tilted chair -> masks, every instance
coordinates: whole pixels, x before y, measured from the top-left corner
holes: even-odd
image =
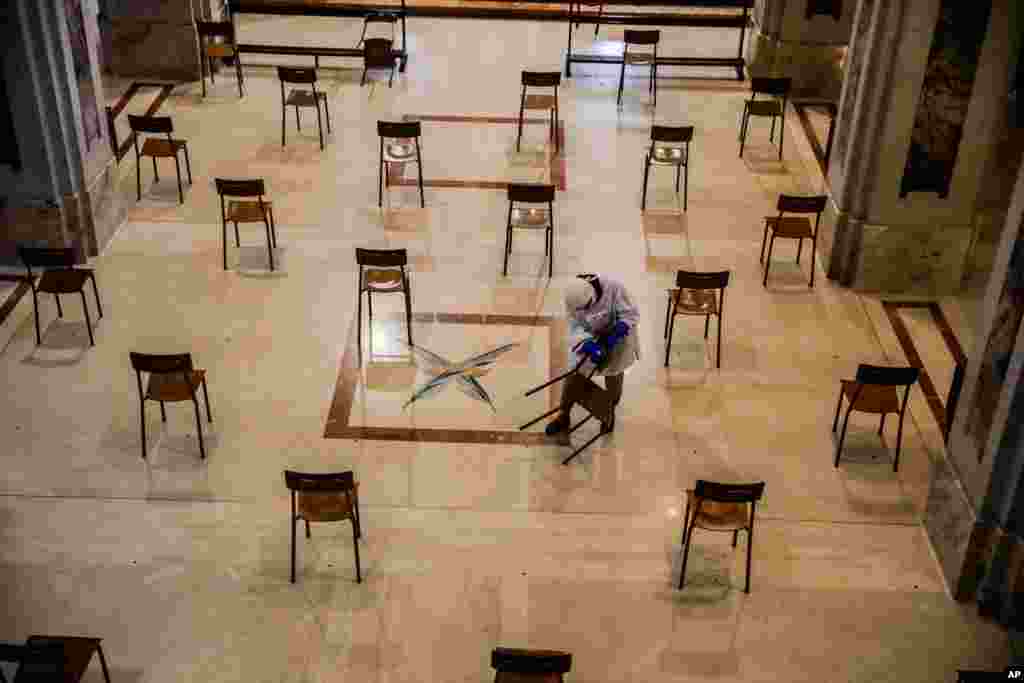
[[[559,113],[559,104],[558,93],[561,77],[561,72],[541,72],[523,71],[521,75],[522,88],[521,93],[521,104],[518,118],[517,139],[516,150],[519,152],[524,122],[524,114],[526,110],[542,110],[547,112],[549,116],[549,136],[554,140],[556,151],[561,146],[558,133]],[[530,94],[527,89],[532,87],[548,87],[552,89],[551,94]]]
[[[286,143],[286,111],[288,106],[294,107],[296,120],[297,130],[301,130],[300,113],[300,108],[315,108],[317,117],[320,149],[324,150],[324,140],[320,106],[322,102],[327,123],[327,132],[331,133],[331,123],[327,93],[317,90],[317,76],[316,69],[312,67],[280,67],[276,68],[279,75],[282,111],[282,148]],[[285,85],[309,85],[311,89],[299,88],[292,88],[286,97]]]
[[[202,460],[206,457],[197,391],[202,388],[208,421],[212,423],[206,380],[206,370],[193,368],[191,353],[171,354],[148,354],[129,352],[131,364],[136,373],[138,393],[140,401],[140,419],[142,439],[142,458],[147,459],[147,448],[145,410],[145,400],[153,400],[160,404],[162,422],[166,422],[165,402],[191,401],[194,406],[200,452]],[[144,389],[142,374],[147,372],[148,378]]]
[[[28,282],[32,290],[35,325],[37,344],[41,344],[41,335],[39,318],[38,293],[52,293],[55,298],[59,317],[64,317],[59,295],[64,294],[79,293],[82,298],[86,324],[91,346],[95,344],[85,291],[85,285],[87,281],[91,282],[98,310],[98,318],[103,318],[103,313],[94,274],[91,268],[76,266],[77,252],[72,248],[44,248],[18,247],[18,253],[26,268]],[[33,267],[44,269],[37,283]]]
[[[786,106],[792,83],[792,78],[773,78],[753,77],[751,81],[751,97],[744,102],[744,109],[742,114],[740,132],[740,147],[739,156],[742,157],[751,117],[771,117],[770,142],[774,139],[775,122],[776,118],[780,119],[779,161],[782,161]],[[763,100],[756,100],[758,94],[767,95],[771,99]]]
[[[311,538],[310,522],[329,522],[349,520],[352,526],[357,583],[361,583],[361,569],[359,551],[359,542],[361,531],[358,496],[358,485],[352,471],[320,474],[304,473],[284,470],[285,484],[290,491],[291,505],[290,525],[291,529],[291,583],[296,583],[296,538],[295,525],[300,519],[305,523],[306,539]]]
[[[388,88],[392,87],[397,59],[393,51],[393,41],[385,38],[371,38],[364,41],[363,55],[364,59],[364,69],[360,84],[365,86],[369,69],[385,69],[389,71]]]
[[[899,417],[896,445],[892,471],[897,472],[901,446],[904,418],[911,388],[918,379],[921,370],[914,367],[886,367],[859,363],[855,380],[841,380],[841,384],[832,431],[836,431],[843,397],[849,404],[845,415],[833,466],[838,467],[851,411],[880,414],[878,434],[882,435],[887,414],[896,413]],[[898,394],[898,387],[904,387],[902,401]]]
[[[152,158],[155,180],[159,181],[159,177],[156,159],[169,157],[174,159],[176,171],[180,204],[184,202],[178,153],[183,151],[190,186],[192,181],[188,149],[186,140],[172,138],[173,126],[171,116],[140,116],[128,114],[129,126],[133,133],[133,141],[137,164],[137,200],[141,200],[141,158],[147,156]],[[138,134],[162,134],[166,138],[146,137],[140,151]]]
[[[503,272],[506,277],[508,273],[508,261],[511,254],[513,231],[517,229],[545,230],[545,252],[548,256],[549,266],[549,279],[553,273],[553,236],[554,230],[553,203],[555,191],[554,185],[509,183],[507,192],[509,203]],[[547,208],[527,208],[516,205],[519,204],[546,204]]]
[[[408,344],[412,345],[411,286],[406,268],[408,261],[406,249],[382,250],[356,248],[356,260],[358,265],[357,334],[357,346],[361,350],[362,306],[362,293],[367,293],[368,323],[372,328],[372,294],[377,293],[403,293],[406,312]]]
[[[694,489],[687,490],[687,500],[684,516],[683,541],[683,558],[678,589],[683,588],[689,551],[694,528],[720,532],[733,532],[732,547],[736,547],[739,531],[744,530],[747,534],[746,579],[744,591],[750,593],[751,558],[756,504],[761,498],[765,487],[765,482],[750,484],[731,484],[697,480]]]
[[[675,191],[678,195],[680,176],[683,175],[684,212],[688,208],[688,175],[690,156],[690,144],[694,131],[694,126],[667,126],[653,125],[651,131],[651,144],[645,156],[643,188],[642,193],[642,210],[646,209],[646,198],[649,172],[652,165],[659,166],[675,167],[676,171]]]
[[[372,11],[365,16],[362,32],[359,40],[356,45],[357,50],[365,41],[368,28],[371,23],[381,23],[390,25],[390,39],[394,44],[395,40],[396,25],[399,17],[397,13],[388,11]]]
[[[380,140],[379,155],[379,183],[378,208],[382,207],[384,186],[390,184],[390,164],[416,163],[418,172],[418,184],[421,201],[421,208],[425,208],[425,202],[420,140],[422,133],[422,127],[420,121],[398,122],[378,121],[377,127]]]
[[[724,304],[724,292],[729,283],[730,271],[710,272],[692,272],[679,270],[676,277],[676,288],[668,291],[665,332],[666,345],[665,366],[668,368],[675,317],[680,315],[705,317],[704,339],[708,338],[710,317],[717,316],[716,368],[720,368],[721,352],[722,319]]]
[[[625,29],[623,59],[620,72],[617,99],[617,103],[621,106],[624,83],[625,70],[627,65],[640,66],[648,66],[650,71],[649,92],[653,94],[653,103],[656,108],[657,101],[657,49],[661,33],[657,30],[633,30]],[[650,47],[652,51],[630,51],[630,46]]]
[[[820,225],[821,215],[827,203],[827,196],[801,196],[781,194],[777,202],[778,216],[765,216],[765,226],[761,249],[760,262],[764,263],[763,287],[766,287],[775,237],[798,240],[796,263],[799,265],[803,239],[811,240],[811,261],[809,287],[813,287],[816,261],[816,242]],[[816,214],[813,228],[807,215]],[[765,256],[766,241],[768,247],[766,260]],[[798,214],[788,217],[784,214]]]
[[[197,21],[197,30],[201,52],[200,59],[200,76],[203,98],[207,94],[204,68],[209,69],[211,87],[214,83],[214,64],[216,59],[233,59],[235,67],[239,96],[244,97],[243,87],[244,81],[241,65],[240,54],[235,39],[235,32],[233,23],[229,21],[212,22],[208,21]],[[216,41],[220,37],[223,41]]]
[[[492,650],[491,665],[496,671],[495,683],[561,683],[564,679],[564,674],[570,671],[572,666],[572,655],[566,652],[549,650],[505,648],[499,647]]]
[[[236,247],[240,247],[238,223],[261,222],[265,225],[270,271],[274,272],[274,250],[277,246],[272,201],[264,200],[265,186],[263,179],[242,179],[238,180],[215,178],[215,183],[220,200],[222,220],[222,245],[223,269],[227,270],[226,246],[227,242],[227,226],[229,222],[234,224]],[[243,197],[256,199],[227,199],[231,197],[238,198]]]

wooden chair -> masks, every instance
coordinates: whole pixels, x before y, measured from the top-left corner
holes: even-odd
[[[364,17],[364,22],[361,36],[356,46],[357,50],[365,41],[368,28],[371,23],[381,23],[390,25],[391,36],[390,39],[393,45],[395,40],[396,25],[398,21],[398,14],[394,12],[384,11],[372,11]]]
[[[694,489],[687,490],[687,501],[684,516],[683,541],[683,558],[678,589],[683,589],[689,551],[694,528],[720,532],[733,532],[732,547],[736,547],[739,530],[745,530],[747,534],[746,581],[744,591],[750,593],[751,557],[756,503],[762,498],[765,482],[750,484],[728,484],[697,480]]]
[[[653,103],[656,108],[657,100],[657,49],[661,33],[657,30],[634,30],[626,29],[624,39],[624,51],[619,80],[617,99],[617,104],[621,105],[626,65],[641,66],[648,66],[650,71],[649,92],[653,94]],[[629,52],[631,46],[651,47],[652,51]]]
[[[921,370],[914,367],[885,367],[859,363],[855,380],[841,380],[841,384],[832,431],[836,431],[843,398],[849,403],[844,419],[833,466],[838,467],[850,415],[853,410],[881,415],[878,434],[882,435],[887,414],[896,413],[899,417],[895,454],[893,462],[893,471],[897,473],[900,453],[904,418],[911,388],[918,379]],[[902,401],[898,394],[898,387],[904,387]]]
[[[212,423],[206,380],[206,370],[193,368],[191,353],[173,354],[148,354],[129,352],[131,364],[136,373],[140,405],[140,419],[142,439],[142,456],[145,460],[147,456],[146,423],[145,418],[145,400],[157,401],[160,405],[162,422],[166,422],[165,402],[193,401],[200,451],[202,460],[206,458],[197,392],[201,385],[208,419]],[[148,373],[148,378],[144,390],[142,373]]]
[[[679,192],[680,175],[683,175],[684,211],[688,208],[688,172],[690,155],[689,150],[694,131],[694,126],[665,126],[653,125],[651,131],[651,144],[645,156],[643,188],[642,193],[642,210],[646,209],[646,197],[649,172],[652,165],[659,166],[675,167],[676,171],[675,192]]]
[[[521,104],[518,117],[517,140],[516,150],[519,152],[524,122],[524,114],[526,110],[542,110],[547,112],[549,116],[549,135],[554,140],[556,151],[561,146],[558,133],[559,107],[558,93],[561,77],[561,72],[541,72],[523,71],[521,75],[522,88],[521,93]],[[529,94],[527,89],[532,87],[548,87],[552,89],[551,94]]]
[[[290,489],[291,499],[291,583],[296,583],[296,539],[295,524],[300,520],[305,521],[306,539],[311,538],[310,522],[330,522],[348,520],[352,523],[357,583],[361,583],[361,569],[358,543],[361,536],[361,530],[358,497],[358,485],[352,471],[337,473],[313,474],[284,470],[285,485]]]
[[[377,293],[403,293],[406,311],[408,344],[412,345],[411,325],[412,321],[411,310],[411,288],[406,268],[408,261],[406,249],[386,250],[356,248],[356,260],[358,265],[357,334],[357,346],[361,350],[361,326],[362,294],[366,292],[368,305],[368,323],[372,328],[372,294]]]
[[[63,294],[79,293],[82,297],[85,319],[91,345],[95,345],[93,333],[85,291],[85,285],[87,281],[91,282],[98,310],[98,318],[103,318],[103,313],[94,274],[91,268],[76,266],[77,252],[72,248],[44,248],[18,247],[18,253],[26,268],[28,282],[32,291],[37,344],[41,344],[41,337],[38,302],[38,293],[50,293],[54,295],[59,317],[64,317],[59,296]],[[44,269],[37,283],[32,267]]]
[[[185,140],[172,138],[173,126],[171,116],[140,116],[128,114],[129,126],[133,133],[133,141],[137,164],[137,200],[141,200],[141,157],[151,156],[155,180],[159,181],[159,177],[156,158],[173,158],[175,162],[180,204],[184,202],[178,153],[183,151],[188,175],[188,184],[192,185],[192,178],[187,144]],[[146,137],[140,151],[139,134],[162,134],[166,138]]]
[[[201,52],[200,59],[200,77],[203,97],[207,95],[204,67],[209,69],[211,87],[214,83],[214,64],[216,59],[231,59],[234,63],[236,74],[239,96],[244,97],[243,86],[244,80],[242,72],[240,54],[236,43],[234,26],[231,21],[197,21],[197,30]],[[217,37],[224,40],[217,41]]]
[[[64,656],[64,649],[60,643],[52,643],[31,645],[27,644],[0,643],[0,661],[17,665],[14,675],[14,681],[21,683],[27,681],[65,681]],[[7,683],[7,679],[0,668],[0,683]]]
[[[509,203],[503,273],[507,277],[508,262],[512,247],[513,229],[545,230],[545,252],[548,256],[549,266],[549,279],[553,273],[553,235],[554,231],[553,204],[555,189],[553,185],[509,183],[507,192]],[[517,206],[517,204],[546,204],[547,208],[528,208]]]
[[[744,102],[744,109],[742,114],[740,132],[740,147],[739,156],[742,158],[750,117],[771,117],[770,141],[774,140],[775,119],[780,118],[779,160],[781,161],[783,153],[784,119],[787,102],[792,83],[792,78],[773,78],[753,77],[751,81],[751,97]],[[768,95],[771,99],[766,100],[755,100],[758,94]]]
[[[566,652],[549,650],[529,649],[519,649],[498,647],[492,651],[491,666],[496,670],[495,683],[562,683],[565,674],[572,669],[572,655]]]
[[[227,223],[233,222],[236,240],[236,247],[240,247],[238,223],[259,222],[264,224],[266,233],[270,271],[274,272],[274,250],[277,244],[272,202],[263,198],[265,187],[263,179],[245,179],[237,180],[216,178],[215,183],[220,200],[222,219],[222,245],[223,269],[227,270],[226,246],[227,240]],[[256,197],[255,201],[251,199],[227,199],[231,197]]]
[[[101,645],[101,638],[69,636],[32,635],[27,640],[25,646],[29,651],[34,651],[37,655],[28,660],[22,660],[22,664],[15,676],[14,683],[27,683],[49,681],[64,683],[78,683],[83,677],[95,653],[98,657],[105,682],[110,683],[109,671]]]
[[[294,107],[296,120],[297,130],[301,131],[300,108],[315,108],[317,117],[320,149],[324,150],[323,125],[321,115],[320,106],[322,102],[327,123],[327,132],[331,133],[331,123],[327,93],[317,90],[317,76],[316,69],[312,67],[282,67],[277,67],[280,85],[282,112],[282,148],[286,143],[286,133],[285,116],[288,105]],[[311,89],[299,88],[292,88],[286,97],[285,84],[294,85],[309,85]]]
[[[798,196],[781,194],[777,203],[778,216],[765,216],[765,226],[761,250],[760,262],[764,263],[763,287],[766,287],[775,237],[798,240],[796,263],[799,265],[803,239],[811,239],[811,261],[809,287],[813,287],[816,261],[816,244],[821,216],[827,202],[827,196]],[[816,215],[813,227],[807,215],[812,213]],[[765,259],[765,251],[766,241],[768,245],[767,259]],[[786,217],[786,213],[799,215]]]
[[[594,35],[596,39],[599,33],[600,21],[603,14],[604,3],[591,0],[581,0],[583,1],[570,2],[570,14],[574,13],[578,16],[583,16],[583,8],[586,7],[590,8],[597,7],[595,27],[595,31]],[[579,28],[580,24],[578,20],[575,24],[575,28]]]
[[[420,121],[398,122],[378,121],[377,127],[380,140],[379,157],[379,183],[378,208],[382,207],[383,187],[390,184],[390,168],[387,164],[397,164],[416,163],[418,172],[418,184],[421,201],[421,208],[425,208],[425,202],[420,140],[422,132]]]
[[[361,80],[361,85],[365,85],[369,69],[387,69],[389,73],[388,88],[392,87],[396,64],[396,58],[393,52],[393,41],[385,38],[371,38],[364,41],[363,55],[364,59],[364,69]]]
[[[720,368],[722,320],[724,305],[724,292],[729,283],[730,271],[710,272],[692,272],[679,270],[676,277],[676,288],[668,291],[665,332],[666,346],[665,367],[668,367],[675,317],[680,315],[705,317],[704,339],[708,338],[710,317],[717,316],[716,368]]]

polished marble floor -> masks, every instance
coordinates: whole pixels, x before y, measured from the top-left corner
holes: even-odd
[[[743,160],[735,140],[745,87],[733,81],[662,76],[656,113],[649,106],[646,80],[629,77],[622,109],[615,108],[616,68],[583,65],[561,86],[564,150],[554,166],[544,125],[528,126],[517,154],[514,127],[475,120],[515,115],[521,69],[559,69],[565,28],[558,24],[426,20],[410,23],[411,63],[392,89],[379,81],[360,89],[357,64],[321,70],[334,131],[321,152],[311,111],[280,146],[280,95],[273,69],[249,65],[244,100],[226,75],[204,101],[197,82],[178,87],[163,106],[191,150],[194,182],[179,206],[172,166],[163,166],[159,183],[143,164],[143,200],[135,202],[135,161],[126,157],[118,172],[129,219],[95,263],[105,310],[89,349],[80,308],[71,300],[60,320],[51,299],[42,300],[44,344],[35,346],[30,297],[24,297],[2,325],[1,411],[6,442],[0,476],[0,640],[53,632],[102,636],[115,681],[487,681],[489,649],[497,645],[568,649],[575,655],[571,681],[945,681],[957,667],[1002,667],[1009,653],[1004,633],[950,600],[920,522],[932,463],[941,457],[941,431],[921,391],[912,394],[899,474],[892,473],[893,419],[880,442],[871,418],[852,418],[843,464],[833,469],[831,424],[838,383],[863,362],[907,362],[880,298],[837,288],[819,270],[814,289],[806,288],[808,258],[795,265],[793,245],[779,243],[767,289],[758,266],[762,222],[780,192],[819,192],[823,181],[794,113],[789,112],[784,162],[756,123]],[[559,364],[555,326],[519,323],[562,315],[561,295],[573,273],[608,273],[624,281],[641,307],[641,360],[628,373],[617,429],[565,468],[565,447],[536,440],[476,442],[417,439],[415,429],[514,432],[518,419],[543,411],[551,397],[520,395]],[[345,420],[353,427],[410,427],[401,439],[352,438],[329,428],[354,330],[357,246],[409,249],[416,339],[451,362],[511,341],[522,343],[481,380],[493,393],[495,410],[449,386],[408,415],[400,406],[429,372],[406,362],[401,296],[375,299],[373,334],[378,355],[357,366]],[[548,280],[543,235],[517,234],[507,277],[501,276],[507,202],[500,189],[428,185],[423,210],[415,186],[392,185],[377,209],[376,120],[407,116],[464,117],[462,123],[425,122],[422,141],[426,179],[503,181],[562,173],[566,189],[557,194],[554,277]],[[299,543],[300,582],[288,584],[288,500],[281,473],[286,468],[315,471],[353,468],[361,481],[363,584],[354,583],[351,534],[344,525],[315,525],[313,541]],[[734,551],[727,535],[696,534],[685,589],[677,591],[683,493],[697,478],[768,483],[758,517],[751,594],[743,594],[745,538]],[[209,458],[200,462],[191,407],[169,404],[166,425],[149,406],[149,461],[140,459],[138,400],[127,353],[192,351],[198,367],[207,368],[214,423],[204,426]],[[668,369],[663,367],[665,294],[678,268],[731,269],[719,371],[698,319],[678,321]],[[262,226],[242,226],[240,248],[228,241],[228,270],[222,270],[220,213],[212,178],[264,176],[275,208],[279,244],[271,274]],[[668,171],[654,170],[645,215],[639,211],[643,153],[651,121],[696,125],[686,214]],[[354,45],[359,22],[261,18],[243,23],[243,37],[299,31]],[[732,53],[732,34],[684,29],[665,33],[669,46]],[[911,313],[908,322],[925,362],[939,363],[942,338]],[[969,337],[971,328],[951,311],[951,325]]]

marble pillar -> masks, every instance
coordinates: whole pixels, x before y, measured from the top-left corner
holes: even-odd
[[[987,173],[992,171],[999,153],[1000,127],[1008,108],[1012,69],[1017,58],[1015,27],[1023,8],[1014,0],[992,0],[987,26],[982,23],[975,69],[958,142],[951,136],[935,135],[935,139],[955,150],[946,192],[914,191],[904,194],[908,159],[916,124],[920,130],[919,109],[935,111],[938,124],[943,124],[941,107],[922,108],[925,72],[936,67],[930,58],[944,0],[917,0],[912,3],[860,0],[855,15],[836,127],[836,136],[828,173],[831,201],[829,253],[823,255],[830,277],[845,285],[871,291],[906,292],[935,296],[959,290],[969,251],[993,201],[986,195]],[[927,101],[933,105],[942,99],[932,94]]]
[[[747,46],[748,71],[753,76],[784,76],[794,78],[794,96],[838,100],[841,90],[843,75],[843,62],[857,4],[856,0],[844,0],[825,2],[818,0],[757,0],[753,9],[754,28]],[[836,11],[823,12],[826,6]]]

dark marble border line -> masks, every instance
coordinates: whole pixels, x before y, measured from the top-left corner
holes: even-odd
[[[938,303],[933,303],[930,307],[931,314],[942,335],[948,349],[958,364],[965,364],[967,359],[956,335]]]
[[[14,290],[0,306],[0,324],[3,324],[24,295],[29,291],[30,286],[24,277],[4,274],[0,274],[0,280],[10,282],[19,282]]]
[[[817,137],[817,134],[805,110],[805,106],[797,102],[793,102],[793,107],[797,114],[805,134],[823,175],[827,175],[827,168],[825,164],[824,154],[824,150],[820,142]]]

